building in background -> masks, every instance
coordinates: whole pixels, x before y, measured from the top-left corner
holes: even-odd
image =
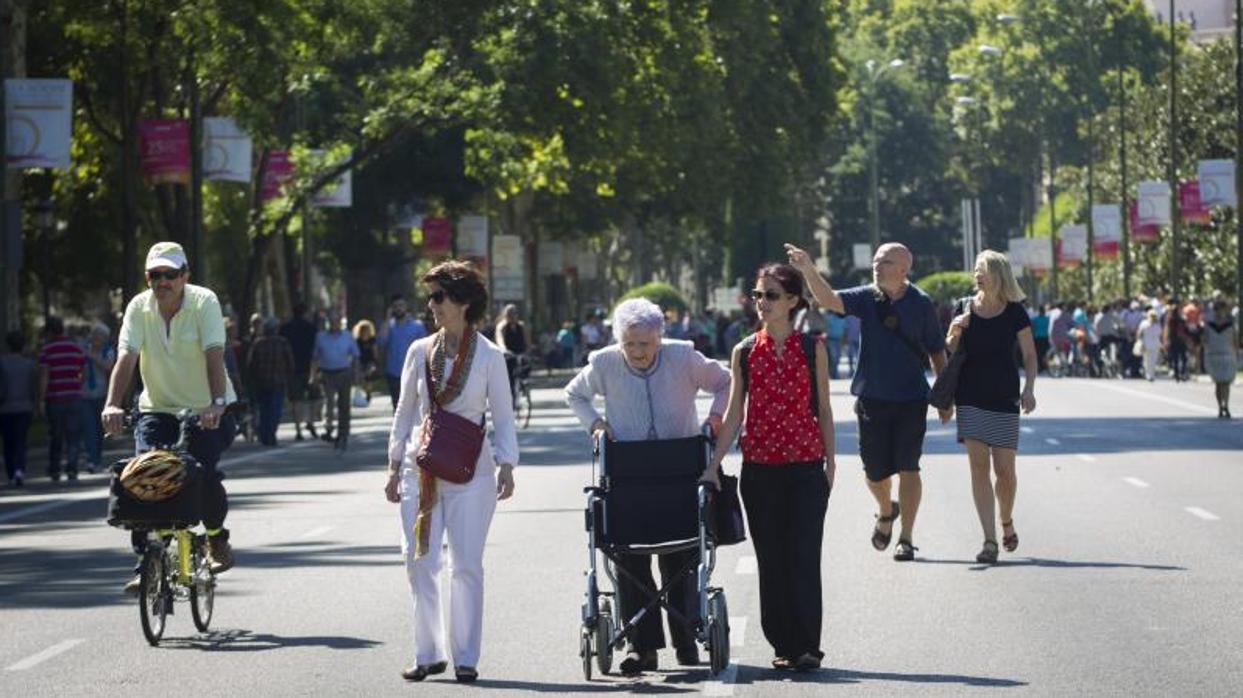
[[[1192,40],[1198,43],[1204,43],[1228,36],[1233,32],[1233,20],[1234,0],[1175,0],[1175,15],[1176,19],[1189,25],[1192,29]],[[1169,4],[1168,0],[1146,0],[1147,5],[1160,21],[1168,21]]]

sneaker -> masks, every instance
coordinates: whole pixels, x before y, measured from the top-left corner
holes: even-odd
[[[211,573],[219,574],[232,568],[235,562],[231,546],[228,540],[222,536],[208,536],[208,556]]]
[[[141,575],[136,574],[123,585],[123,592],[129,595],[136,596],[139,594],[141,580]]]

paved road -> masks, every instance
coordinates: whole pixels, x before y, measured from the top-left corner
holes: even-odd
[[[588,444],[554,389],[537,391],[537,415],[521,438],[524,461],[515,498],[498,508],[487,550],[487,615],[479,692],[588,694],[624,692],[723,695],[920,694],[1070,694],[1224,695],[1243,687],[1243,585],[1243,425],[1214,420],[1210,385],[1045,379],[1039,387],[1040,410],[1024,423],[1017,522],[1022,548],[991,569],[972,562],[980,544],[965,459],[949,428],[930,424],[916,564],[898,564],[868,546],[873,507],[863,485],[845,382],[833,384],[841,469],[825,528],[826,670],[797,678],[766,669],[771,653],[760,634],[754,559],[748,544],[722,549],[714,580],[726,588],[733,620],[734,665],[716,682],[703,669],[663,671],[634,681],[610,676],[587,685],[581,678],[576,645],[585,551],[581,487],[589,478]],[[159,649],[148,648],[141,635],[134,602],[118,590],[132,563],[124,535],[103,525],[102,475],[72,487],[36,483],[24,493],[0,495],[0,696],[154,696],[182,690],[215,695],[395,695],[416,691],[455,696],[467,690],[449,681],[407,686],[396,674],[411,656],[408,594],[398,553],[399,530],[394,509],[380,493],[388,414],[378,407],[357,421],[352,451],[338,460],[324,444],[305,442],[270,452],[239,444],[227,454],[237,568],[223,577],[212,633],[196,634],[181,604]]]

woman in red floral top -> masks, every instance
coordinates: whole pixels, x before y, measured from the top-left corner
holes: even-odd
[[[758,563],[762,630],[775,652],[774,668],[806,671],[818,668],[824,655],[819,646],[822,617],[820,565],[824,518],[835,472],[833,419],[829,401],[828,358],[822,341],[813,342],[814,356],[805,356],[802,335],[793,329],[793,318],[806,304],[802,275],[790,265],[773,264],[760,268],[752,295],[763,325],[752,342],[745,342],[733,351],[731,393],[712,462],[703,479],[717,484],[720,465],[745,417],[745,433],[740,441],[743,455],[741,490]],[[812,396],[810,361],[815,361],[816,395]],[[741,364],[745,352],[748,372],[745,387]]]

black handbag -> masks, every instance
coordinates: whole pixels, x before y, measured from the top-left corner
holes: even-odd
[[[738,479],[734,476],[720,474],[720,488],[715,497],[714,526],[714,536],[716,545],[723,546],[738,544],[746,540],[745,520],[738,492]]]
[[[929,403],[937,409],[948,409],[953,406],[961,371],[967,357],[965,345],[965,332],[960,336],[957,348],[950,356],[945,367],[937,377],[930,392]],[[956,316],[970,309],[970,299],[965,298],[960,300],[956,307],[954,315]]]

